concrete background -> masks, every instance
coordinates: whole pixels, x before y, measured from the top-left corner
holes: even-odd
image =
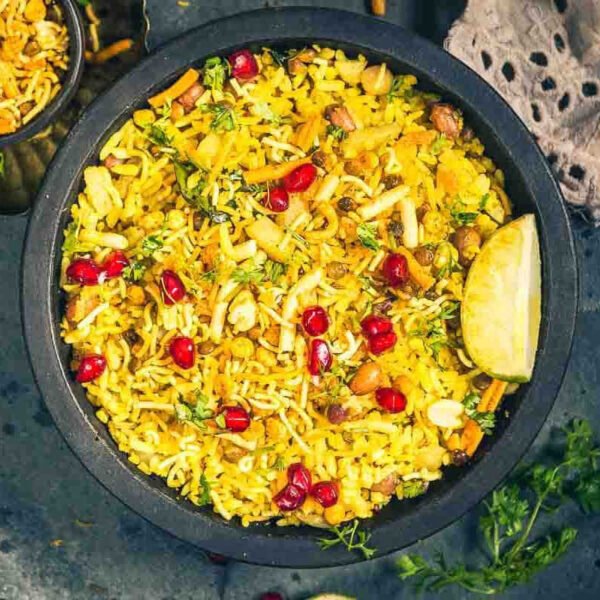
[[[415,597],[410,585],[400,582],[394,571],[394,555],[353,566],[316,570],[275,569],[238,563],[214,564],[200,550],[176,539],[143,520],[103,489],[87,472],[67,448],[45,408],[32,377],[22,337],[19,310],[20,259],[27,217],[0,217],[0,437],[0,600],[154,600],[253,599],[268,591],[279,591],[289,600],[301,600],[319,592],[337,592],[363,599],[405,599]],[[581,279],[580,304],[574,348],[566,379],[551,416],[530,453],[530,458],[546,440],[551,428],[574,416],[588,417],[600,434],[600,360],[596,346],[600,336],[600,231],[594,230],[576,215],[573,219]],[[560,600],[576,597],[580,600],[597,598],[600,591],[600,517],[585,517],[574,508],[567,508],[557,518],[578,528],[580,534],[567,556],[527,584],[504,594],[502,598]],[[199,0],[181,16],[174,0],[148,0],[148,13],[156,26],[150,29],[149,43],[153,46],[194,23],[217,14],[218,2],[203,10]],[[471,563],[481,556],[476,534],[477,508],[460,521],[410,550],[431,555],[437,548]],[[442,0],[425,33],[439,39],[459,3]],[[424,598],[460,599],[468,596],[458,589]],[[318,5],[348,5],[344,2],[319,2]],[[415,18],[411,25],[420,29],[424,23]],[[402,14],[399,10],[391,15],[398,23]],[[221,6],[228,11],[232,2],[223,2]],[[395,12],[401,1],[390,3]]]

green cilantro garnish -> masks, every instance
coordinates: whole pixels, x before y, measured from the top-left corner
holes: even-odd
[[[377,228],[375,223],[360,223],[357,228],[357,234],[359,239],[363,246],[371,250],[376,251],[380,248],[380,244],[376,237]]]
[[[443,553],[438,552],[431,561],[414,554],[405,554],[397,563],[400,579],[414,578],[417,591],[438,591],[453,584],[471,592],[489,595],[500,593],[518,584],[525,583],[541,570],[558,560],[566,552],[577,536],[577,530],[566,526],[545,536],[534,537],[533,532],[543,511],[552,511],[572,499],[586,512],[600,511],[600,472],[598,468],[600,449],[595,445],[591,428],[587,421],[576,420],[563,429],[563,438],[559,455],[550,462],[544,461],[525,468],[521,475],[492,493],[491,497],[484,502],[485,512],[478,523],[489,555],[485,564],[470,566],[459,563],[449,564]],[[471,398],[468,403],[473,404],[475,399]]]
[[[463,400],[463,404],[465,407],[465,413],[469,418],[477,423],[485,435],[491,435],[496,423],[496,416],[494,412],[489,412],[485,411],[481,412],[476,409],[480,400],[480,396],[474,393],[471,393],[466,395]]]
[[[231,131],[236,128],[236,121],[235,114],[232,108],[222,103],[216,103],[203,106],[203,111],[213,113],[213,119],[210,125],[210,128],[215,131]]]
[[[200,485],[202,490],[200,495],[198,499],[198,505],[202,506],[213,503],[210,496],[211,487],[209,483],[204,474],[200,475]]]
[[[141,280],[146,270],[146,266],[142,262],[138,261],[133,261],[126,267],[125,267],[122,274],[124,279],[131,282],[136,282]]]
[[[335,535],[330,538],[319,538],[318,542],[321,549],[326,550],[339,544],[344,545],[349,552],[356,551],[361,552],[366,559],[371,559],[377,550],[366,546],[371,536],[364,531],[358,529],[359,524],[359,520],[355,519],[352,523],[342,527],[334,527],[329,530]]]
[[[80,242],[78,238],[79,230],[79,223],[74,220],[69,223],[66,228],[64,240],[62,247],[62,251],[66,253],[84,252],[91,249],[91,245]]]
[[[142,253],[145,257],[149,257],[162,248],[164,244],[163,240],[157,235],[149,235],[143,239],[142,244]]]
[[[172,139],[159,124],[154,123],[149,125],[146,131],[146,134],[150,141],[159,146],[168,146],[172,143]]]
[[[267,259],[263,266],[266,280],[276,283],[286,272],[287,268],[286,264],[271,260],[272,259]]]
[[[195,394],[195,403],[193,407],[182,401],[182,397],[180,395],[180,402],[175,407],[175,414],[177,419],[181,421],[186,421],[192,423],[202,429],[206,428],[204,421],[213,417],[214,413],[212,410],[207,407],[209,400],[207,396],[206,396],[198,390]]]
[[[203,84],[213,90],[222,90],[225,81],[230,74],[230,66],[227,60],[217,57],[210,57],[205,62],[203,72]]]
[[[423,494],[427,491],[427,483],[423,481],[416,480],[407,481],[402,483],[403,498],[414,498],[419,496]]]
[[[490,198],[490,194],[486,193],[481,197],[479,205],[479,209],[482,211],[485,211],[487,207],[487,204]]]
[[[470,211],[464,210],[467,208],[464,202],[457,200],[450,209],[450,213],[453,219],[458,226],[468,225],[474,222],[477,217],[479,216],[479,212],[474,211]]]
[[[273,465],[273,468],[279,471],[281,471],[285,470],[286,466],[285,461],[282,456],[277,456],[277,457]]]
[[[233,271],[231,275],[231,279],[235,282],[242,284],[248,284],[253,283],[258,284],[263,280],[264,274],[263,269],[259,267],[255,267],[245,271],[242,267],[238,267]]]
[[[434,155],[438,155],[447,145],[450,145],[448,140],[444,134],[439,134],[435,140],[431,143],[430,148],[430,153]]]
[[[347,132],[341,127],[333,124],[329,124],[326,129],[327,135],[331,135],[335,140],[340,141],[346,138]]]

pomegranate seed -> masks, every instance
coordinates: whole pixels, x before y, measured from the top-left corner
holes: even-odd
[[[388,332],[377,335],[371,337],[368,341],[368,346],[371,353],[375,355],[379,355],[388,350],[394,347],[395,343],[396,345],[397,338],[396,334],[392,331]]]
[[[315,484],[310,491],[311,496],[325,508],[327,508],[336,504],[338,500],[338,488],[336,483],[331,481],[322,481]]]
[[[314,181],[316,179],[317,173],[316,167],[310,163],[299,166],[283,178],[283,186],[289,193],[302,192],[308,189]]]
[[[307,494],[302,490],[296,486],[288,483],[283,489],[274,496],[273,500],[280,510],[285,512],[294,510],[300,507],[305,501]]]
[[[378,335],[388,333],[393,330],[393,326],[391,320],[385,317],[372,314],[363,319],[360,324],[364,335],[368,338]]]
[[[326,342],[320,339],[313,339],[311,343],[309,352],[308,369],[310,374],[316,376],[320,375],[323,372],[329,371],[332,365],[333,358]]]
[[[405,409],[407,401],[405,396],[402,392],[390,387],[383,387],[376,390],[375,395],[377,402],[382,408],[388,412],[393,413],[401,412]]]
[[[103,373],[106,368],[106,360],[102,355],[96,354],[91,354],[83,357],[81,360],[75,377],[77,382],[82,383],[89,382],[98,378]]]
[[[125,268],[129,265],[129,261],[123,252],[118,250],[110,253],[102,264],[101,269],[106,279],[116,278],[120,276]]]
[[[284,600],[284,596],[282,594],[275,592],[269,592],[265,593],[260,596],[260,600]]]
[[[289,208],[289,199],[288,192],[282,187],[277,187],[268,191],[262,199],[261,204],[273,212],[283,212]]]
[[[167,305],[172,305],[182,300],[186,294],[186,289],[183,283],[177,274],[170,270],[164,270],[161,276],[161,285],[163,301]]]
[[[311,487],[312,481],[311,475],[308,469],[301,463],[294,463],[288,467],[287,474],[289,483],[295,486],[305,493],[309,492]]]
[[[207,556],[210,561],[214,564],[220,565],[224,565],[228,563],[228,558],[222,555],[216,553],[206,552]]]
[[[390,286],[397,288],[406,284],[409,278],[408,263],[406,258],[402,255],[391,253],[385,259],[382,265],[382,271]]]
[[[230,431],[237,432],[243,432],[250,426],[250,416],[246,410],[240,406],[225,406],[222,412],[224,414],[225,424]]]
[[[193,367],[195,363],[195,346],[192,339],[188,337],[180,336],[173,338],[169,346],[169,351],[174,362],[182,369],[189,369]]]
[[[325,309],[320,306],[317,305],[311,306],[305,309],[302,316],[302,324],[307,334],[311,336],[318,336],[324,334],[327,330],[329,326],[329,319]]]
[[[79,258],[71,262],[66,271],[67,278],[70,282],[78,283],[85,286],[98,285],[101,271],[97,264],[92,259],[86,258]]]
[[[249,80],[255,77],[258,73],[258,65],[256,60],[252,53],[247,48],[236,52],[231,55],[227,59],[231,66],[231,72],[234,77],[239,80]]]

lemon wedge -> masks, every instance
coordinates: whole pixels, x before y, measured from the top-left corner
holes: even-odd
[[[461,322],[465,346],[471,358],[480,369],[492,377],[506,381],[521,382],[530,381],[533,370],[538,341],[541,313],[541,269],[539,243],[534,215],[527,214],[498,229],[484,245],[474,260],[467,278],[461,310]]]

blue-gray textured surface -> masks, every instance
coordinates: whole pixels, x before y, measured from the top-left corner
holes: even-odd
[[[71,454],[54,426],[32,378],[21,333],[18,298],[20,256],[27,218],[0,217],[0,333],[2,340],[0,347],[0,600],[153,600],[252,599],[269,590],[280,591],[290,600],[299,600],[321,591],[344,593],[363,599],[404,599],[414,597],[409,585],[401,583],[394,574],[394,556],[352,566],[320,570],[275,569],[230,562],[225,567],[213,564],[197,549],[179,541],[141,519],[103,489]],[[564,423],[567,416],[586,416],[600,432],[600,359],[596,348],[600,335],[600,231],[593,231],[578,219],[573,219],[581,274],[580,309],[573,353],[563,388],[548,421],[529,456],[544,443],[552,426]],[[560,515],[581,530],[576,542],[567,556],[528,585],[506,592],[504,598],[560,600],[577,596],[581,600],[597,598],[600,591],[600,517],[584,517],[573,508]],[[414,548],[426,554],[444,548],[452,555],[475,561],[479,555],[475,532],[476,514],[474,510],[465,518]],[[185,21],[165,20],[165,36],[191,24],[191,16]],[[464,593],[455,590],[439,596],[451,600],[465,597]],[[156,0],[155,5],[175,4],[175,0]],[[209,16],[216,16],[214,2]]]

